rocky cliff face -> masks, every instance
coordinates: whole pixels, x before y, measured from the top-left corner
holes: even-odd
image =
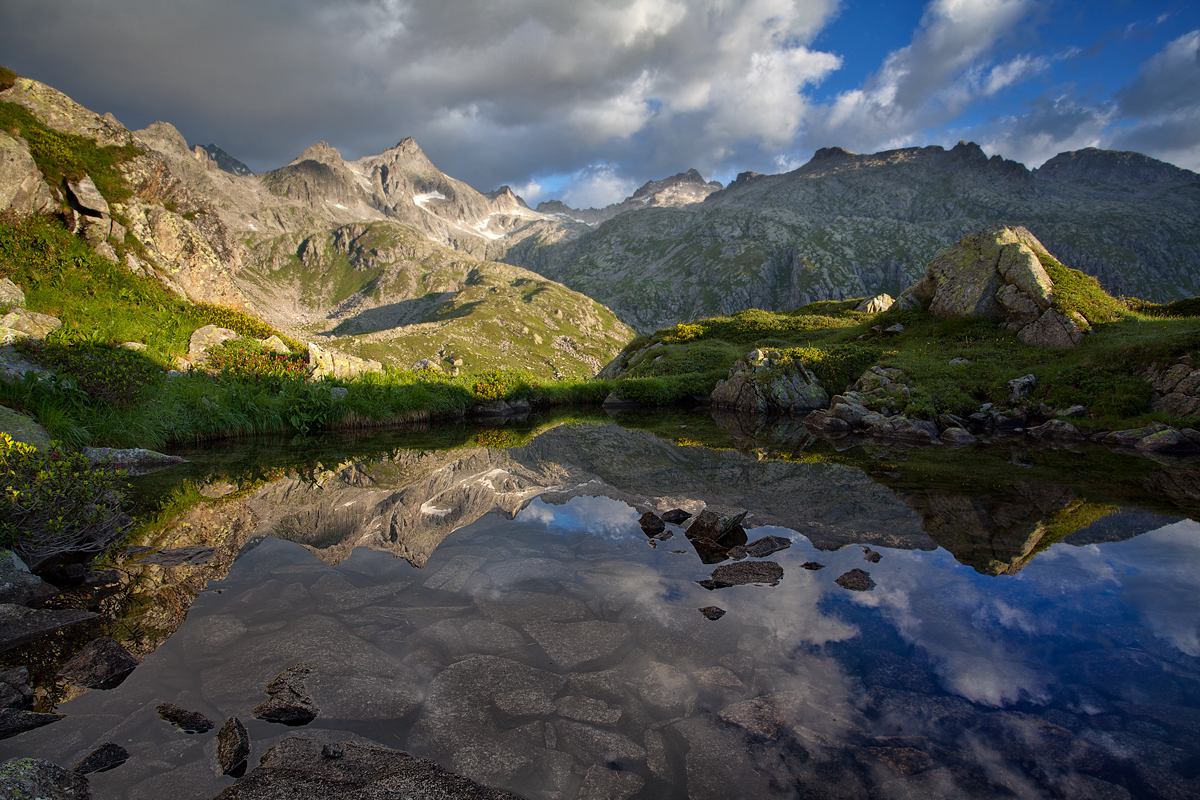
[[[782,311],[817,300],[900,292],[921,276],[928,261],[947,245],[989,224],[1023,225],[1066,265],[1097,277],[1110,293],[1164,301],[1200,294],[1200,275],[1190,267],[1200,261],[1200,176],[1138,154],[1091,150],[1061,154],[1036,171],[996,156],[988,158],[976,144],[963,143],[948,151],[936,146],[859,155],[840,148],[822,148],[805,167],[783,175],[742,174],[731,185],[700,202],[677,208],[656,207],[614,217],[576,238],[528,239],[512,247],[505,259],[560,281],[605,303],[638,329],[646,332],[684,320],[753,307]]]

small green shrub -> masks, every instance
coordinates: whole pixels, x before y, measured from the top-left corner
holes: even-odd
[[[802,361],[808,369],[815,374],[823,387],[832,394],[840,393],[851,384],[868,368],[877,362],[883,353],[878,347],[855,343],[848,343],[817,347],[796,347],[784,351],[785,356]]]
[[[233,377],[252,379],[277,378],[301,378],[309,375],[310,367],[305,357],[291,353],[278,353],[263,346],[255,339],[236,339],[223,342],[209,349],[206,354],[206,363],[208,367]]]
[[[12,87],[18,77],[16,72],[9,68],[0,66],[0,91],[4,91]]]
[[[56,441],[44,453],[26,444],[15,442],[5,433],[0,433],[0,471],[6,485],[0,498],[0,544],[14,551],[35,571],[63,555],[78,554],[99,554],[112,545],[129,524],[129,518],[120,511],[125,501],[124,472],[92,465],[83,455],[65,452]]]
[[[471,388],[479,399],[487,401],[494,401],[510,398],[515,399],[519,396],[525,396],[529,391],[531,380],[527,374],[518,370],[491,370],[476,374],[473,378]]]
[[[126,408],[139,400],[147,386],[161,376],[161,371],[142,355],[124,348],[86,342],[64,342],[24,339],[16,344],[16,349],[29,360],[52,370],[62,378],[72,380],[80,391],[84,392],[91,401]]]
[[[196,303],[192,308],[194,317],[204,325],[211,324],[230,329],[245,337],[264,339],[274,335],[279,336],[293,352],[303,352],[307,348],[300,342],[285,336],[268,324],[249,314],[227,307],[209,303]]]

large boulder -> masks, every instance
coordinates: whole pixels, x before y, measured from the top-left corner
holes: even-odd
[[[50,333],[62,327],[62,322],[55,317],[31,311],[25,308],[18,307],[0,317],[0,345],[7,345],[24,338],[42,339]]]
[[[377,361],[364,359],[327,350],[309,341],[308,346],[308,361],[314,368],[312,378],[317,379],[327,376],[337,378],[349,378],[367,372],[382,372],[383,368],[381,363]]]
[[[753,413],[802,415],[814,410],[825,408],[829,402],[829,396],[801,361],[787,357],[779,350],[754,350],[733,366],[727,379],[718,382],[711,395],[712,406]]]
[[[226,341],[241,338],[239,334],[234,330],[211,324],[198,329],[190,336],[189,345],[188,360],[195,364],[199,364],[203,362],[206,356],[207,350]]]
[[[856,306],[854,311],[861,313],[879,313],[889,310],[896,301],[889,294],[883,293],[870,298],[865,299]]]
[[[58,206],[33,158],[25,141],[0,131],[0,208],[8,208],[20,215],[52,212]]]
[[[974,317],[1003,321],[1026,344],[1062,348],[1078,345],[1088,327],[1088,321],[1078,314],[1063,314],[1053,307],[1054,283],[1040,261],[1049,255],[1044,246],[1024,227],[996,226],[966,237],[937,255],[929,264],[924,278],[906,290],[900,297],[920,301],[934,315],[944,319]]]

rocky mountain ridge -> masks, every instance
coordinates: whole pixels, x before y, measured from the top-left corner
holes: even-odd
[[[841,148],[822,148],[801,168],[781,175],[742,174],[728,186],[685,208],[647,208],[640,213],[619,215],[576,237],[531,237],[513,246],[504,259],[564,283],[608,305],[638,330],[649,331],[684,320],[729,313],[750,307],[781,311],[819,300],[899,293],[920,277],[928,260],[948,244],[992,224],[1025,226],[1068,266],[1097,277],[1110,293],[1164,302],[1200,293],[1200,225],[1200,176],[1140,154],[1093,150],[1060,154],[1035,171],[999,156],[987,157],[977,144],[962,142],[950,150],[935,146],[860,155]]]
[[[347,162],[327,143],[314,144],[286,166],[256,176],[225,168],[207,147],[191,147],[174,127],[162,121],[132,133],[110,115],[99,116],[43,83],[19,77],[0,99],[24,108],[51,131],[80,135],[101,145],[127,148],[120,176],[131,192],[117,202],[82,200],[85,187],[48,186],[20,136],[4,138],[0,197],[20,213],[55,211],[69,204],[74,228],[111,260],[122,260],[131,271],[154,276],[183,297],[252,311],[298,339],[317,339],[338,350],[363,351],[390,364],[406,367],[424,359],[472,369],[519,366],[545,377],[584,377],[597,371],[632,334],[612,313],[592,301],[524,269],[485,260],[500,249],[493,243],[522,228],[550,224],[507,190],[489,198],[438,171],[410,137],[377,156]]]
[[[719,181],[706,182],[697,170],[691,169],[685,172],[657,181],[648,181],[622,202],[609,205],[601,209],[575,209],[558,200],[547,201],[538,204],[537,211],[559,221],[582,223],[592,228],[624,212],[656,207],[685,207],[701,202],[709,196],[723,188]]]

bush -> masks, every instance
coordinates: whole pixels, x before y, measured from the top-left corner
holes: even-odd
[[[257,341],[250,338],[224,341],[209,349],[206,354],[206,366],[233,377],[252,379],[275,378],[298,378],[307,377],[310,367],[305,357],[290,353],[278,353],[263,346]]]
[[[516,370],[490,370],[474,375],[472,389],[479,399],[487,401],[494,401],[521,396],[528,394],[530,387],[530,378],[526,373]]]
[[[130,526],[130,519],[120,511],[125,500],[124,471],[107,469],[92,464],[83,455],[65,452],[56,441],[44,452],[24,443],[14,442],[8,434],[0,432],[0,467],[6,486],[0,499],[0,543],[11,549],[35,571],[50,565],[60,556],[101,554]]]
[[[802,361],[809,370],[814,373],[824,388],[832,394],[840,393],[856,381],[863,372],[878,361],[882,355],[882,351],[877,347],[852,343],[820,347],[798,347],[785,350],[783,355]]]
[[[197,303],[192,308],[194,317],[200,321],[202,325],[212,324],[233,330],[242,336],[258,339],[264,339],[274,335],[279,336],[293,352],[302,352],[307,349],[301,342],[284,336],[278,331],[266,323],[249,314],[227,307],[209,303]]]
[[[65,343],[26,339],[16,343],[16,349],[27,358],[58,373],[59,377],[73,380],[76,387],[94,401],[123,408],[128,407],[138,400],[147,386],[161,376],[160,370],[151,362],[134,351],[108,345],[83,342]]]

